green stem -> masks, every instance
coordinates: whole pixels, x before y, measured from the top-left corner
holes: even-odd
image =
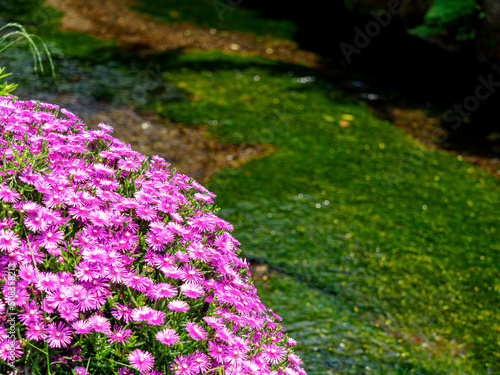
[[[29,342],[27,342],[27,344],[38,350],[44,354],[46,355],[47,353],[41,349],[36,346],[35,346]]]
[[[44,346],[46,356],[47,364],[47,371],[48,375],[51,375],[50,361],[49,354],[49,348],[47,343],[45,341]],[[44,312],[44,319],[45,325],[47,322],[47,315],[45,310]],[[33,257],[33,254],[32,255]],[[35,265],[36,267],[36,264]]]
[[[129,287],[127,287],[127,290],[129,294],[131,299],[134,303],[136,307],[139,307],[139,305],[133,296],[131,291]]]
[[[118,362],[112,359],[108,359],[111,361],[117,364],[131,368],[134,368],[130,365],[124,364],[125,363]]]
[[[50,361],[49,356],[49,350],[48,345],[46,342],[44,346],[46,351],[45,354],[46,354],[47,366],[47,371],[48,375],[51,375]]]

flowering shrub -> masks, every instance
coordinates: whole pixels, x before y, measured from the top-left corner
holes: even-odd
[[[278,316],[261,304],[251,280],[247,262],[238,257],[238,243],[229,233],[233,228],[229,223],[215,216],[214,195],[195,181],[175,171],[160,157],[147,158],[110,135],[112,128],[100,123],[100,130],[88,130],[75,115],[55,105],[0,97],[0,197],[2,208],[0,215],[0,271],[2,290],[0,301],[0,359],[5,363],[27,363],[34,373],[89,374],[173,374],[178,375],[211,374],[305,374],[299,358],[291,351],[295,341],[287,336]]]

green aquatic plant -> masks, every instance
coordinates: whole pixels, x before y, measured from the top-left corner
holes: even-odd
[[[18,85],[12,83],[10,84],[6,81],[4,81],[0,83],[0,96],[4,96],[8,95],[13,91],[15,90]],[[3,67],[1,68],[0,69],[0,80],[2,80],[6,77],[12,74],[13,73],[4,73],[5,68]]]
[[[7,32],[0,37],[0,52],[2,52],[19,41],[23,40],[27,41],[33,57],[34,63],[34,69],[37,74],[45,74],[41,52],[34,39],[38,39],[39,40],[48,59],[52,74],[54,77],[55,73],[53,62],[47,46],[39,36],[28,33],[24,27],[17,23],[8,23],[1,27],[0,28],[0,32],[12,27],[16,30]],[[0,96],[4,96],[9,95],[17,88],[18,84],[12,83],[9,84],[6,80],[0,83]],[[3,79],[13,73],[4,73],[6,67],[2,67],[0,70],[0,80],[5,80]]]
[[[37,35],[28,33],[22,25],[17,23],[8,23],[0,28],[0,32],[8,28],[14,28],[15,30],[6,33],[0,37],[0,52],[2,52],[14,44],[22,40],[26,40],[33,56],[35,72],[45,74],[45,72],[42,55],[38,46],[35,42],[35,39],[39,41],[42,49],[47,57],[52,75],[55,76],[54,66],[50,52],[45,42]]]

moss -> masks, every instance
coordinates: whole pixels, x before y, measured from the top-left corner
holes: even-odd
[[[423,342],[440,358],[428,366],[430,373],[470,373],[496,365],[492,359],[499,356],[496,334],[489,327],[500,327],[500,320],[494,312],[500,301],[495,291],[499,245],[497,230],[498,180],[477,168],[441,151],[426,150],[397,128],[377,118],[362,104],[352,100],[334,86],[300,68],[252,57],[244,57],[216,52],[194,52],[179,57],[176,64],[165,66],[166,77],[191,94],[196,100],[174,103],[156,103],[156,109],[165,116],[187,124],[204,124],[222,142],[272,143],[278,150],[271,156],[253,161],[236,170],[223,170],[213,178],[210,188],[217,193],[221,214],[237,226],[236,235],[243,244],[245,256],[264,262],[326,293],[335,295],[344,304],[359,311],[356,321],[368,325],[379,324],[379,332],[397,336],[417,351]],[[387,373],[399,373],[397,365],[387,365]],[[440,361],[456,363],[457,367],[448,370]]]

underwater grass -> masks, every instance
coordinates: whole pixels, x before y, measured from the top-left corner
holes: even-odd
[[[251,161],[237,170],[222,170],[211,180],[210,187],[217,195],[221,214],[237,226],[236,235],[244,245],[244,255],[265,262],[309,285],[336,296],[357,311],[361,320],[368,324],[379,324],[379,329],[418,347],[426,347],[458,365],[455,369],[441,367],[435,361],[434,373],[471,373],[468,368],[477,371],[498,370],[498,349],[497,336],[500,320],[495,312],[499,302],[498,243],[498,180],[477,168],[441,151],[427,150],[391,124],[377,118],[361,103],[350,99],[332,85],[299,68],[258,57],[244,57],[218,52],[199,52],[181,55],[175,64],[164,66],[165,78],[190,93],[195,100],[173,103],[156,103],[155,109],[164,116],[188,124],[204,124],[222,142],[272,143],[278,150],[268,157]]]

